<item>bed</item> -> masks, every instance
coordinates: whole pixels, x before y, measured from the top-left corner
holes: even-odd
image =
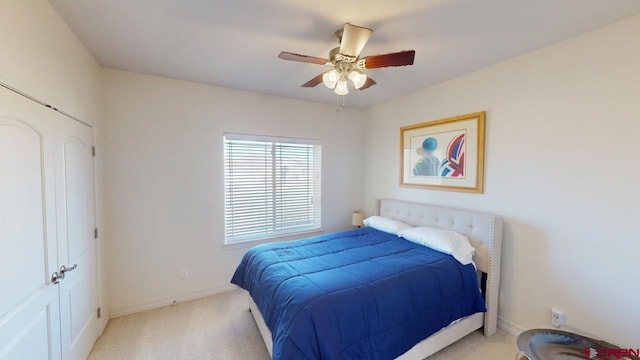
[[[401,221],[414,226],[426,226],[455,231],[468,237],[475,249],[474,262],[477,269],[470,265],[462,265],[451,257],[372,229],[325,235],[288,244],[280,243],[255,248],[246,255],[234,276],[233,282],[248,290],[255,300],[250,303],[250,308],[270,354],[275,358],[354,358],[363,353],[372,358],[423,359],[483,326],[485,336],[496,333],[502,223],[499,218],[493,215],[395,200],[380,200],[379,215]],[[477,301],[478,283],[482,284],[484,300]],[[351,277],[366,280],[364,284],[349,282]],[[314,257],[314,262],[302,261],[307,257]],[[279,256],[260,256],[261,252]],[[354,243],[365,244],[356,250]],[[424,301],[425,306],[416,303],[416,299]],[[298,271],[305,276],[296,276]]]

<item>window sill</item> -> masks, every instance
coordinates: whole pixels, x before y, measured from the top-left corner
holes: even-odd
[[[313,236],[319,235],[323,233],[323,229],[321,227],[320,229],[290,234],[258,239],[226,244],[221,245],[224,251],[231,251],[241,249],[247,249],[257,245],[275,242],[287,241],[300,239]]]

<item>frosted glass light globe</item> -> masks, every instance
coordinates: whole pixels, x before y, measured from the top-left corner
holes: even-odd
[[[335,69],[325,73],[322,78],[325,86],[330,89],[334,89],[336,86],[337,81],[338,83],[339,75],[338,73]]]
[[[367,75],[357,70],[353,70],[348,74],[349,79],[353,82],[354,86],[356,89],[360,89],[365,83],[367,79]]]
[[[348,92],[347,81],[344,79],[342,79],[338,81],[334,91],[337,95],[344,95],[348,94],[349,90]]]

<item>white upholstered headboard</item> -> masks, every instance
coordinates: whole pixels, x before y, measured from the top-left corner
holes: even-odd
[[[492,254],[497,248],[499,252],[501,245],[501,236],[502,224],[500,219],[494,215],[450,208],[418,203],[395,200],[383,199],[380,203],[379,215],[401,221],[414,226],[425,226],[455,231],[468,237],[476,250],[474,261],[480,271],[489,273],[490,263],[493,258]]]
[[[468,237],[472,245],[476,250],[474,257],[478,270],[487,274],[485,301],[488,310],[485,319],[485,335],[495,334],[497,323],[497,309],[500,273],[500,264],[502,240],[502,221],[499,217],[490,214],[397,200],[382,199],[379,205],[379,215],[401,221],[414,226],[426,226],[455,231]]]

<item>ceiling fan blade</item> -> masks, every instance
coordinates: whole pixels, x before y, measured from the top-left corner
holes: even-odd
[[[300,86],[303,87],[314,87],[323,82],[323,75],[326,73],[321,73],[307,82]]]
[[[340,54],[354,57],[358,56],[367,42],[373,31],[373,30],[366,28],[353,25],[346,23],[343,30],[340,49]]]
[[[284,60],[295,61],[323,65],[327,63],[327,59],[310,56],[292,53],[290,52],[282,52],[277,56]]]
[[[394,53],[379,55],[369,56],[365,57],[365,68],[369,69],[376,68],[388,67],[393,66],[398,66],[413,65],[414,62],[415,52],[413,49],[408,51],[403,51]]]
[[[364,90],[372,86],[377,84],[377,82],[369,77],[368,77],[365,83],[364,84],[359,90]]]

